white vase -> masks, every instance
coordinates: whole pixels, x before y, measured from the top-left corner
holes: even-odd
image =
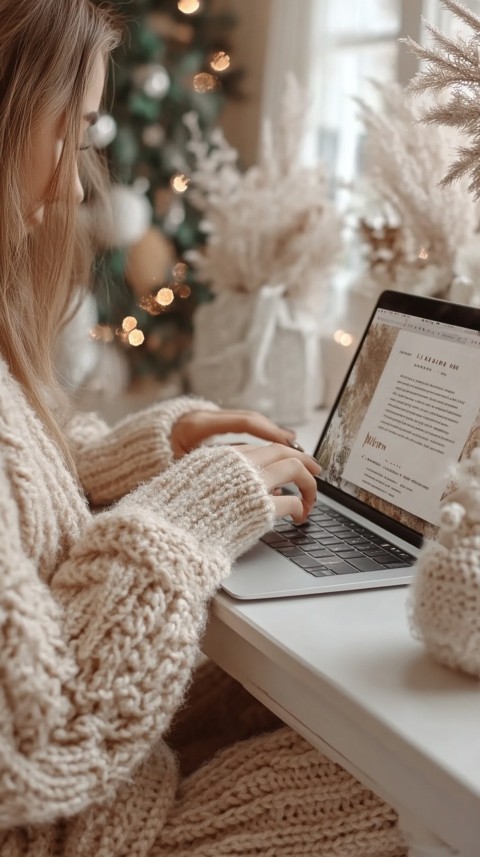
[[[299,424],[308,420],[318,402],[319,381],[318,376],[318,328],[316,323],[304,310],[285,298],[283,285],[267,286],[252,294],[232,292],[220,294],[212,303],[201,305],[195,313],[194,325],[193,356],[189,371],[192,392],[203,395],[217,402],[223,407],[256,410],[283,424]]]

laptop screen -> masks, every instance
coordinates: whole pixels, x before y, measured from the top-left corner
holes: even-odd
[[[315,455],[322,468],[321,484],[344,502],[349,497],[363,505],[358,511],[371,510],[374,518],[386,516],[390,521],[424,538],[436,538],[440,503],[455,487],[448,466],[469,455],[480,442],[480,331],[460,323],[480,325],[480,310],[455,307],[444,302],[420,298],[400,298],[390,292],[380,299],[326,426]],[[414,304],[413,312],[406,309],[409,302]]]

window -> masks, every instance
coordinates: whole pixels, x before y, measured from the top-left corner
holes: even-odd
[[[417,69],[417,59],[397,40],[408,35],[417,40],[423,40],[422,15],[445,32],[462,30],[458,21],[453,23],[451,15],[442,8],[438,0],[306,0],[294,3],[290,0],[271,0],[272,14],[265,78],[264,113],[273,117],[278,110],[285,72],[291,69],[309,92],[311,105],[310,124],[304,147],[305,161],[310,164],[322,158],[329,174],[341,183],[350,183],[358,173],[362,156],[362,129],[357,117],[357,107],[354,99],[359,97],[372,103],[376,94],[369,80],[396,81],[405,86]],[[470,0],[469,8],[480,15],[480,0]]]

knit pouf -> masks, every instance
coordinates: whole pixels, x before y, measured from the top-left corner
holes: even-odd
[[[272,857],[313,857],[404,857],[407,852],[398,829],[396,813],[339,766],[328,760],[286,726],[273,732],[238,743],[224,750],[183,781],[166,824],[151,853],[151,857],[227,857],[233,855]]]

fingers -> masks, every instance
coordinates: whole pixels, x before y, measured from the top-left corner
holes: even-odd
[[[298,524],[302,523],[305,519],[305,514],[303,504],[301,499],[294,495],[286,495],[276,496],[275,494],[273,501],[275,509],[275,513],[277,518],[291,516],[294,522]]]
[[[317,484],[314,477],[299,459],[295,458],[288,458],[270,464],[263,468],[263,473],[266,486],[271,491],[279,486],[291,483],[296,484],[299,489],[302,496],[303,516],[306,517],[310,512],[315,502],[317,491]]]
[[[311,456],[280,444],[273,444],[263,447],[247,446],[241,450],[256,466],[260,468],[267,488],[272,493],[277,514],[282,515],[291,515],[295,522],[299,523],[306,519],[314,504],[317,492],[316,476],[320,474],[321,468]],[[276,493],[278,488],[289,483],[294,483],[299,489],[302,498],[293,495],[280,496]],[[281,513],[277,510],[286,510]]]

